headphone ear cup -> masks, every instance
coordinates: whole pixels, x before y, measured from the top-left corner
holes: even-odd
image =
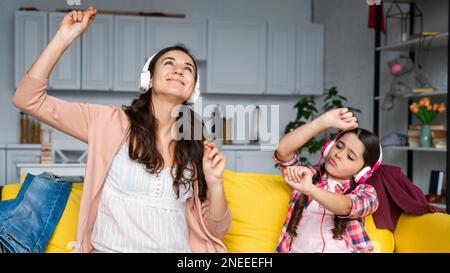
[[[199,89],[195,88],[191,96],[188,100],[187,103],[188,105],[192,105],[195,104],[195,103],[198,99],[200,95]]]
[[[371,173],[371,167],[367,167],[369,166],[365,167],[359,172],[354,177],[356,182],[360,184],[365,182],[365,180],[366,180],[370,177]]]
[[[142,71],[140,77],[140,88],[141,92],[145,92],[149,90],[149,88],[150,80],[151,76],[149,71]]]
[[[321,153],[323,157],[327,157],[331,149],[335,142],[336,141],[327,140],[327,141],[322,148]]]
[[[198,99],[200,95],[200,77],[201,76],[197,75],[196,83],[194,89],[193,93],[192,93],[190,98],[188,99],[186,103],[189,105],[193,105]]]

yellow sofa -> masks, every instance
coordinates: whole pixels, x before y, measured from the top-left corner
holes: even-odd
[[[224,186],[226,194],[233,216],[232,227],[223,240],[230,252],[274,252],[287,209],[291,190],[284,182],[280,175],[272,175],[249,173],[240,173],[226,170],[224,174]],[[450,215],[437,213],[418,216],[402,215],[394,233],[387,230],[376,229],[371,215],[366,218],[366,229],[373,242],[375,252],[443,252],[450,253]],[[50,252],[69,252],[71,242],[74,240],[79,207],[82,191],[82,183],[75,183],[70,194],[65,210],[45,251]],[[3,188],[1,200],[14,199],[20,188],[20,184],[8,184]]]

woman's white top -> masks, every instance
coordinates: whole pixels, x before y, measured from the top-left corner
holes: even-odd
[[[124,144],[113,160],[106,178],[91,239],[95,252],[191,252],[188,241],[188,229],[185,217],[184,208],[186,200],[192,197],[192,188],[182,184],[179,189],[180,195],[178,199],[173,188],[173,180],[169,168],[164,168],[159,175],[151,175],[144,169],[144,165],[130,159],[128,155],[128,146]]]

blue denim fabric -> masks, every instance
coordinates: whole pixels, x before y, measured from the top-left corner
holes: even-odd
[[[29,174],[28,173],[16,198],[14,199],[0,202],[0,252],[9,253],[36,253],[44,251],[65,208],[73,183],[62,180],[62,178],[49,172],[45,172],[36,176]]]

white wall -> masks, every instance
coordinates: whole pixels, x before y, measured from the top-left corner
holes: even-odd
[[[373,91],[374,59],[374,30],[368,28],[368,7],[365,0],[356,0],[333,1],[325,0],[313,0],[313,22],[324,23],[326,31],[325,42],[326,46],[325,61],[325,88],[336,85],[341,93],[349,98],[349,103],[362,110],[362,114],[359,117],[361,127],[373,130]],[[416,2],[424,15],[424,31],[448,32],[448,0],[437,0],[429,1],[421,0]],[[445,169],[445,153],[416,153],[414,155],[414,176],[413,180],[424,192],[428,192],[430,169]],[[447,49],[424,53],[422,60],[423,72],[428,75],[436,86],[445,90],[447,85]],[[394,109],[389,112],[380,112],[380,137],[392,132],[406,133],[407,127],[408,104],[406,100],[396,100]],[[387,61],[397,56],[398,53],[382,52],[381,57],[381,96],[387,92],[392,78],[386,66]],[[406,152],[393,151],[385,149],[384,163],[399,166],[406,174]],[[396,39],[399,26],[391,21],[387,22],[389,43]],[[434,122],[441,123],[445,121],[444,114]],[[385,13],[390,4],[385,2]],[[384,35],[382,35],[382,44],[384,44]]]
[[[108,1],[92,1],[82,0],[82,8],[92,5],[100,10],[117,10],[178,13],[185,13],[187,18],[253,21],[271,21],[308,23],[311,19],[310,0],[185,0],[168,0],[146,1],[133,0],[123,1],[118,0]],[[19,138],[19,125],[18,110],[14,108],[12,104],[14,72],[14,12],[20,7],[27,7],[34,6],[41,10],[70,9],[64,0],[19,1],[15,0],[1,0],[0,5],[0,31],[1,35],[0,44],[0,125],[5,129],[0,132],[0,143],[17,143]],[[207,95],[203,99],[204,105],[209,103],[228,104],[280,104],[280,134],[284,129],[287,123],[295,117],[292,107],[299,97],[279,97],[273,96],[266,98],[258,96],[229,96]],[[129,104],[134,96],[126,93],[66,91],[51,91],[50,94],[65,100],[117,105]],[[56,134],[54,139],[66,139],[70,137],[60,134]]]

